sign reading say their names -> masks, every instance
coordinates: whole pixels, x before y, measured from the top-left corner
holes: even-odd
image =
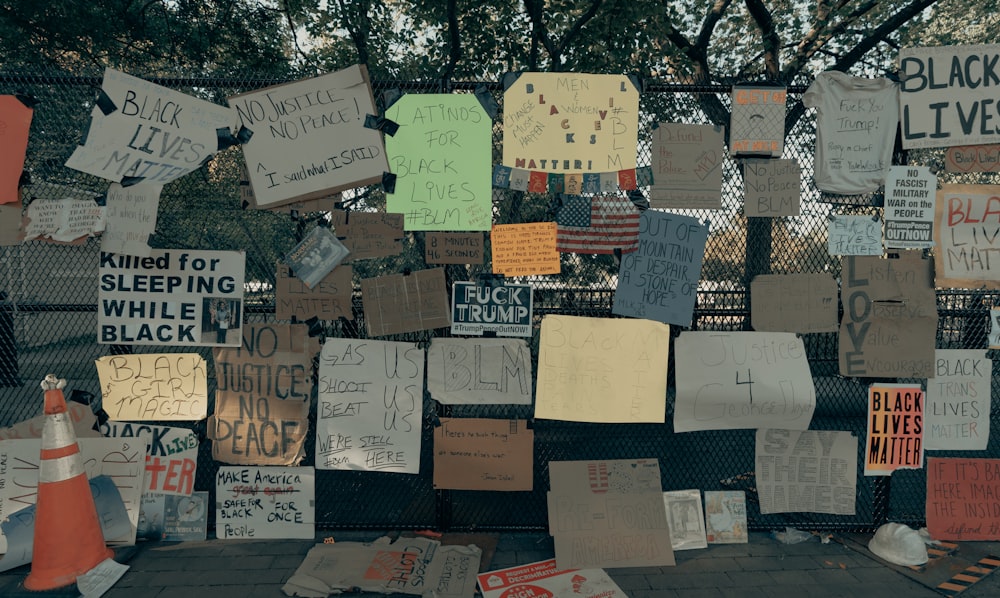
[[[532,360],[527,341],[523,339],[483,338],[456,338],[434,337],[427,354],[427,385],[432,398],[443,404],[530,404],[532,396]]]
[[[194,421],[204,419],[207,415],[208,399],[206,365],[201,355],[194,353],[172,353],[168,354],[133,354],[104,356],[95,361],[101,384],[103,408],[111,420],[119,421],[126,420],[185,420]]]
[[[219,539],[313,539],[315,532],[315,470],[311,467],[245,467],[223,466],[218,469],[216,476],[216,534]]]
[[[795,431],[782,429],[758,429],[756,433],[755,478],[761,513],[808,512],[848,515],[855,514],[858,439],[849,432],[818,430]]]
[[[675,340],[676,401],[674,417],[674,431],[679,432],[701,430],[781,427],[792,430],[808,430],[816,402],[815,390],[803,340],[791,333],[741,332],[706,332],[686,331]]]
[[[533,303],[532,286],[525,284],[508,284],[501,282],[480,283],[468,282],[454,282],[452,297],[452,334],[469,335],[482,335],[487,331],[503,337],[531,337],[533,333]]]
[[[239,335],[231,332],[239,330],[242,323],[242,302],[244,287],[245,253],[233,251],[153,250],[148,257],[102,253],[99,271],[98,341],[103,344],[214,346],[222,344],[239,345]],[[218,324],[213,314],[214,306],[222,302],[229,306],[229,334],[225,343],[218,342]]]

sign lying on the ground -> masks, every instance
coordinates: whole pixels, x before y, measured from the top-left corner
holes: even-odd
[[[603,569],[557,569],[555,558],[478,574],[478,584],[484,598],[511,598],[522,596],[535,598],[558,597],[579,595],[606,598],[626,598],[627,596]]]
[[[220,539],[313,539],[315,532],[315,474],[313,467],[253,467],[221,466],[216,474],[216,535]]]

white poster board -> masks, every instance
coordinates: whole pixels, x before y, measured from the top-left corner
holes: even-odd
[[[216,533],[218,539],[313,539],[315,535],[315,473],[313,467],[243,466],[220,466],[216,476]]]
[[[193,431],[187,428],[161,426],[152,424],[136,424],[109,420],[101,425],[101,431],[104,436],[116,438],[142,438],[148,445],[144,494],[154,493],[187,496],[193,493],[197,466],[199,442]]]
[[[762,514],[794,512],[808,512],[847,515],[855,514],[857,476],[858,439],[849,432],[822,430],[799,431],[780,429],[758,429],[756,433],[755,480]]]
[[[443,404],[530,404],[532,396],[532,361],[529,347],[525,339],[489,338],[454,338],[434,337],[427,354],[427,385],[432,398]]]
[[[929,248],[934,246],[933,226],[935,215],[937,177],[927,166],[890,166],[885,183],[885,247],[890,248]]]
[[[983,349],[935,349],[935,377],[927,380],[926,403],[924,411],[924,450],[987,450],[990,431],[992,360],[986,357]]]
[[[171,353],[167,354],[131,354],[104,356],[95,361],[101,385],[102,407],[111,420],[149,420],[153,421],[182,420],[196,421],[206,418],[208,401],[206,366],[204,358],[196,353]]]

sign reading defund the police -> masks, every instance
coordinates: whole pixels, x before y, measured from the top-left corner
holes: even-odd
[[[456,282],[453,289],[452,302],[452,334],[481,336],[486,332],[492,332],[498,336],[519,337],[532,337],[532,290],[529,284],[478,284],[474,282]]]
[[[226,251],[155,250],[147,257],[102,253],[99,274],[98,339],[104,344],[169,345],[239,345],[244,287],[245,252]]]

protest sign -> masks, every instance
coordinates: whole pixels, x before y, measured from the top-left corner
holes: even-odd
[[[594,461],[549,461],[550,490],[547,494],[549,532],[553,537],[558,568],[610,568],[656,566],[674,566],[674,560],[660,478],[659,464],[656,459],[623,459]]]
[[[100,357],[95,363],[101,383],[102,405],[111,420],[119,421],[126,420],[180,420],[197,421],[207,417],[208,396],[205,360],[197,353],[173,353],[168,354],[128,354]]]
[[[928,167],[912,166],[891,166],[885,181],[885,247],[890,248],[928,248],[933,246],[933,225],[935,217],[935,208],[937,177]]]
[[[155,231],[161,186],[153,184],[140,184],[123,187],[117,183],[112,183],[109,188],[106,203],[106,226],[101,241],[101,250],[105,252],[146,257],[150,255],[151,249],[148,244],[148,239]]]
[[[858,439],[849,432],[772,429],[758,429],[756,433],[755,480],[761,514],[796,512],[809,512],[848,515],[854,515],[857,480],[857,459]]]
[[[33,109],[14,95],[0,95],[0,135],[4,141],[0,145],[0,204],[19,203],[20,197],[18,191],[25,160]]]
[[[780,159],[748,159],[743,162],[745,170],[744,182],[745,190],[744,215],[750,217],[775,217],[798,216],[800,212],[801,169],[797,161]]]
[[[837,316],[838,282],[828,273],[796,273],[787,274],[757,275],[750,284],[752,326],[755,331],[809,333],[834,332],[838,329]]]
[[[89,236],[93,236],[105,229],[106,223],[106,208],[97,204],[93,199],[63,198],[55,199],[35,198],[26,207],[24,213],[23,240],[39,240],[65,244],[83,244]]]
[[[721,208],[722,171],[725,127],[715,125],[660,123],[652,131],[652,155],[651,164],[654,183],[650,186],[649,207],[663,209],[711,209],[716,210]]]
[[[362,470],[415,474],[419,471],[425,354],[423,350],[411,343],[333,338],[327,338],[320,353],[315,462],[317,469]]]
[[[990,432],[992,361],[986,357],[983,349],[936,349],[935,354],[935,378],[927,380],[925,419],[924,450],[986,450]]]
[[[917,385],[879,383],[870,385],[868,395],[868,420],[864,467],[864,475],[869,476],[891,475],[896,469],[919,469],[923,468],[924,391]]]
[[[486,419],[480,418],[440,418],[441,426],[435,426],[433,434],[433,484],[436,489],[507,491],[531,491],[533,484],[534,433],[525,420]]]
[[[492,272],[509,276],[522,276],[556,274],[561,272],[560,255],[556,248],[557,234],[557,224],[553,222],[534,222],[536,223],[494,225],[490,236],[492,257]]]
[[[95,429],[97,422],[97,417],[90,406],[74,401],[67,401],[67,413],[75,434],[78,438],[87,437],[98,437],[102,435]],[[9,439],[34,438],[41,438],[46,417],[45,413],[37,416],[17,423],[9,427],[0,428],[0,440]]]
[[[213,439],[212,454],[215,460],[233,464],[295,465],[304,458],[304,443],[308,428],[308,419],[312,381],[312,360],[319,350],[318,340],[308,336],[308,326],[303,324],[259,323],[245,325],[242,345],[235,349],[217,348],[214,355],[217,384],[215,413],[208,423],[209,436]]]
[[[428,231],[425,236],[425,263],[430,264],[484,264],[484,245],[482,233],[459,233],[437,232]]]
[[[223,251],[168,250],[156,249],[148,257],[102,253],[99,271],[98,339],[101,344],[172,345],[239,345],[242,321],[245,257],[244,252]]]
[[[335,320],[342,317],[349,320],[354,320],[353,299],[353,270],[351,266],[342,264],[335,268],[311,288],[295,275],[287,265],[277,262],[276,267],[275,294],[275,318],[279,320],[290,320],[294,318],[303,321],[315,317],[322,321]]]
[[[218,539],[313,539],[315,534],[315,473],[313,467],[247,467],[221,466],[216,473],[216,534]]]
[[[67,167],[115,182],[144,182],[162,186],[201,167],[223,146],[223,139],[232,139],[236,116],[232,109],[160,86],[108,67],[104,72],[100,97],[91,113],[91,122],[83,144],[77,147],[66,163]]]
[[[527,72],[518,75],[505,89],[503,103],[506,108],[503,115],[504,135],[502,163],[507,166],[534,171],[561,173],[602,172],[617,171],[636,167],[638,135],[639,91],[635,83],[625,75]]]
[[[329,229],[323,226],[316,226],[284,257],[284,261],[295,275],[311,290],[323,279],[347,257],[348,250]]]
[[[669,357],[669,325],[641,319],[618,319],[547,315],[542,319],[536,388],[535,418],[585,422],[626,423],[664,423],[667,373],[664,367]]]
[[[622,256],[612,310],[614,314],[647,319],[688,327],[692,320],[697,290],[709,227],[702,224],[695,218],[650,210],[642,211],[639,223],[639,250]]]
[[[1000,240],[1000,185],[971,185],[943,184],[937,192],[934,230],[936,250],[936,286],[944,287],[1000,289],[1000,260],[990,259]]]
[[[294,214],[294,212],[333,212],[340,209],[342,200],[342,194],[338,192],[310,199],[304,199],[272,206],[258,206],[251,184],[248,170],[245,161],[239,163],[240,171],[239,183],[241,204],[243,207],[252,206],[270,211]]]
[[[847,256],[842,259],[841,303],[843,308],[839,337],[839,370],[842,375],[861,377],[905,377],[930,378],[934,376],[934,351],[937,326],[937,309],[932,261],[923,258],[920,251],[901,251],[896,258],[863,257]]]
[[[675,341],[676,400],[674,414],[674,429],[677,433],[699,430],[780,427],[793,430],[806,430],[809,426],[817,400],[804,342],[793,333],[746,332],[707,332],[685,331]]]
[[[932,539],[939,540],[966,541],[995,541],[1000,539],[1000,459],[938,458],[932,457],[927,459],[926,512],[927,531]]]
[[[209,508],[209,493],[205,491],[196,491],[187,496],[164,494],[143,494],[141,508],[137,537],[161,541],[192,541],[205,540],[207,536],[207,516]]]
[[[405,94],[385,110],[385,117],[400,126],[396,134],[385,138],[385,147],[390,171],[395,177],[394,185],[386,192],[386,212],[404,215],[404,230],[488,231],[492,221],[492,197],[491,178],[493,121],[474,94],[450,94]]]
[[[667,491],[663,493],[671,539],[671,543],[673,551],[703,548],[707,548],[707,540],[702,507],[701,491],[697,489],[689,490]]]
[[[959,146],[946,147],[945,152],[945,171],[962,173],[969,172],[1000,172],[1000,144],[991,144],[987,145]]]
[[[18,245],[21,243],[20,235],[22,234],[22,207],[20,202],[4,204],[0,203],[0,247]]]
[[[434,337],[431,342],[427,357],[427,385],[432,398],[443,404],[517,404],[530,405],[532,394],[532,360],[527,341],[520,339],[486,338],[456,338]]]
[[[394,256],[401,253],[404,234],[402,214],[391,214],[380,212],[369,212],[334,210],[329,213],[331,226],[337,238],[349,252],[344,261],[349,262],[365,259]]]
[[[241,146],[246,161],[256,208],[268,208],[326,196],[342,190],[381,182],[383,173],[389,171],[381,131],[365,127],[367,117],[378,115],[371,89],[367,69],[364,65],[355,65],[320,76],[265,88],[228,98],[238,117],[240,124],[253,132],[253,137]]]
[[[784,142],[784,128],[786,101],[786,91],[784,87],[744,85],[734,85],[731,92],[732,102],[729,149],[731,154],[737,157],[744,156],[757,156],[780,157],[783,152]]]
[[[533,333],[533,301],[532,286],[525,284],[508,284],[501,281],[488,281],[479,283],[469,282],[455,282],[453,287],[451,313],[451,334],[476,335],[481,336],[488,332],[507,337],[531,337]]]
[[[992,67],[1000,57],[1000,45],[947,45],[949,46],[900,48],[899,53],[899,66],[902,149],[928,148],[995,143],[1000,136],[996,127],[988,124],[995,111],[996,93],[989,81],[994,78]]]
[[[746,504],[746,495],[744,491],[719,491],[705,490],[706,530],[707,544],[723,544],[748,543],[748,534]]]
[[[477,576],[479,588],[484,598],[512,598],[516,596],[550,597],[579,595],[606,598],[628,598],[626,595],[603,569],[558,569],[554,558],[548,560],[481,573]]]
[[[882,231],[882,220],[877,216],[853,215],[834,214],[828,220],[828,251],[830,255],[859,256],[881,256],[883,252]]]
[[[159,494],[188,496],[193,492],[198,459],[199,440],[190,429],[149,424],[136,424],[109,420],[101,425],[102,434],[108,437],[123,438],[141,438],[148,443],[148,451],[145,461],[145,494],[155,493]]]
[[[450,323],[448,297],[443,268],[433,268],[414,272],[408,275],[401,274],[362,279],[361,292],[366,325],[369,336],[383,336],[448,327]]]

